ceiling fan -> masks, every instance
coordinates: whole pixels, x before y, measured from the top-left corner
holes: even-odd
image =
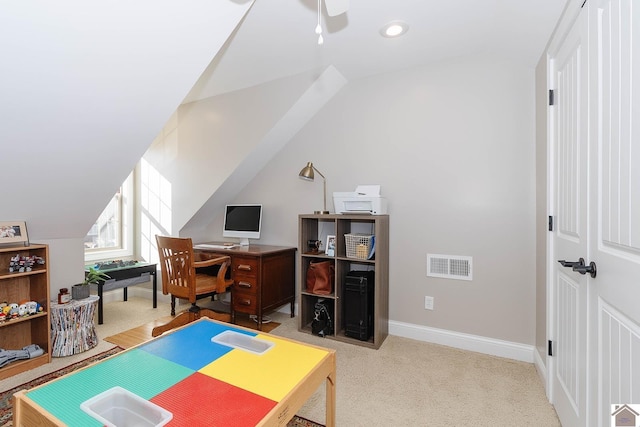
[[[349,0],[324,0],[328,16],[333,17],[344,13],[348,11],[349,5]],[[322,0],[318,0],[318,20],[317,25],[315,29],[316,34],[318,34],[318,44],[321,45],[323,44],[322,30],[321,21],[321,12]]]
[[[328,16],[336,16],[346,12],[349,7],[349,0],[324,0]]]

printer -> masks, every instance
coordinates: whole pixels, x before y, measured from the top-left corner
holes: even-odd
[[[345,214],[365,214],[378,215],[387,214],[387,203],[386,199],[380,196],[380,185],[358,185],[354,192],[333,192],[334,209],[336,213]]]

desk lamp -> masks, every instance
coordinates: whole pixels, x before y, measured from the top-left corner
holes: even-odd
[[[314,211],[314,214],[330,214],[326,207],[326,178],[318,169],[314,167],[312,162],[308,162],[306,166],[299,172],[299,177],[307,181],[314,181],[314,171],[318,173],[323,179],[323,187],[324,202],[322,211]]]

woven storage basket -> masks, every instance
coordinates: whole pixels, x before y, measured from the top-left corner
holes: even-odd
[[[353,233],[349,234],[345,234],[346,254],[347,258],[367,259],[369,254],[371,250],[371,246],[373,239],[373,235],[364,234],[360,233]]]

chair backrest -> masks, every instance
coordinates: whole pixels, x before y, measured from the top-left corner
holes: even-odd
[[[162,288],[163,294],[171,294],[178,298],[184,298],[192,302],[196,302],[196,288],[195,283],[196,277],[194,253],[193,246],[191,238],[182,238],[162,236],[156,235],[156,238],[160,261],[162,278]]]

